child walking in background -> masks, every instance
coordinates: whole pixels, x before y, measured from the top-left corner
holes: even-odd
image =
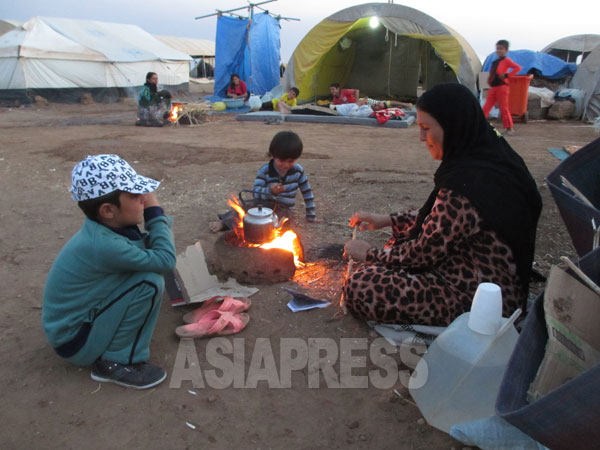
[[[304,170],[296,161],[301,156],[303,149],[303,143],[299,136],[292,131],[281,131],[274,136],[269,147],[269,153],[273,158],[259,169],[253,186],[254,198],[267,202],[274,202],[278,217],[289,217],[294,209],[297,192],[301,191],[305,205],[305,217],[308,222],[317,222],[315,208],[314,195]],[[231,229],[236,215],[235,211],[231,211],[218,217],[222,220],[208,224],[212,232],[216,232],[227,229]]]
[[[509,85],[508,78],[515,76],[521,69],[521,67],[505,55],[508,53],[509,43],[505,40],[499,40],[496,44],[496,52],[498,59],[493,62],[490,72],[488,82],[491,88],[489,89],[483,111],[486,118],[488,117],[491,110],[496,103],[498,103],[504,128],[506,134],[513,134],[513,123],[512,116],[509,109]]]
[[[58,254],[48,274],[43,296],[42,321],[47,340],[58,355],[77,365],[92,365],[91,378],[97,381],[110,382],[137,389],[151,388],[166,379],[166,372],[158,366],[148,363],[150,342],[159,312],[164,288],[164,274],[174,270],[176,261],[171,218],[165,215],[154,194],[160,182],[139,175],[125,160],[112,153],[87,157],[75,166],[72,172],[71,194],[86,217],[83,225]],[[146,233],[142,233],[137,226],[145,223]]]

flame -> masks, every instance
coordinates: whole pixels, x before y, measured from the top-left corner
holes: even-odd
[[[289,230],[285,232],[284,231],[283,235],[277,237],[269,243],[262,244],[258,247],[265,249],[271,249],[276,248],[286,250],[290,252],[294,255],[294,263],[297,268],[301,268],[306,265],[301,261],[300,261],[298,252],[296,250],[296,246],[297,234],[293,231]]]
[[[232,195],[230,199],[227,201],[228,205],[234,209],[238,214],[239,221],[234,226],[234,231],[236,235],[239,240],[243,241],[243,219],[245,215],[245,211],[241,205],[239,199]]]
[[[179,106],[173,105],[170,111],[169,115],[168,120],[172,122],[176,122],[178,118],[179,112],[181,112],[182,108]]]
[[[294,258],[294,263],[297,268],[302,268],[306,266],[301,260],[302,252],[300,243],[297,235],[293,230],[282,231],[282,226],[289,220],[285,217],[281,222],[279,227],[275,229],[276,236],[272,241],[261,244],[254,244],[243,241],[243,219],[245,215],[245,211],[242,206],[239,199],[232,195],[227,202],[229,206],[233,208],[238,214],[239,221],[234,226],[234,231],[239,243],[243,246],[250,247],[257,247],[265,249],[283,249],[293,254]]]

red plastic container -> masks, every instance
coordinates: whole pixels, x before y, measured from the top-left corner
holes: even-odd
[[[527,109],[528,97],[528,89],[533,75],[526,75],[516,76],[508,78],[510,87],[509,100],[509,109],[512,116],[521,119],[525,124],[528,119]]]

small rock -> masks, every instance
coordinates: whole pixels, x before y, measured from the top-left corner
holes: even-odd
[[[217,399],[217,396],[213,394],[212,394],[207,397],[207,401],[210,403],[214,403]]]
[[[348,422],[347,427],[350,429],[354,429],[358,428],[360,424],[359,423],[358,421],[354,421],[349,423]]]
[[[417,420],[417,424],[420,425],[425,425],[426,422],[424,418],[421,418]]]
[[[575,112],[575,105],[573,101],[567,100],[559,100],[554,103],[550,108],[547,115],[548,119],[562,120],[570,118],[574,116]]]
[[[45,98],[41,96],[37,95],[34,96],[34,101],[36,105],[40,106],[44,106],[48,105],[48,100]]]
[[[362,434],[360,436],[359,434],[359,439],[362,441],[366,441],[368,439],[367,436],[368,435]]]
[[[80,100],[81,104],[87,105],[95,103],[95,102],[91,94],[92,93],[83,93]]]
[[[134,98],[126,97],[122,97],[120,98],[119,98],[118,102],[130,106],[137,106],[138,104],[137,100]]]

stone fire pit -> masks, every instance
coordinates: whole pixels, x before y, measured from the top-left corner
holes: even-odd
[[[216,241],[207,264],[210,272],[224,279],[232,277],[241,283],[252,284],[272,284],[290,280],[294,275],[296,269],[292,253],[279,249],[264,249],[256,247],[238,247],[227,243],[235,240],[233,231],[221,234]]]

